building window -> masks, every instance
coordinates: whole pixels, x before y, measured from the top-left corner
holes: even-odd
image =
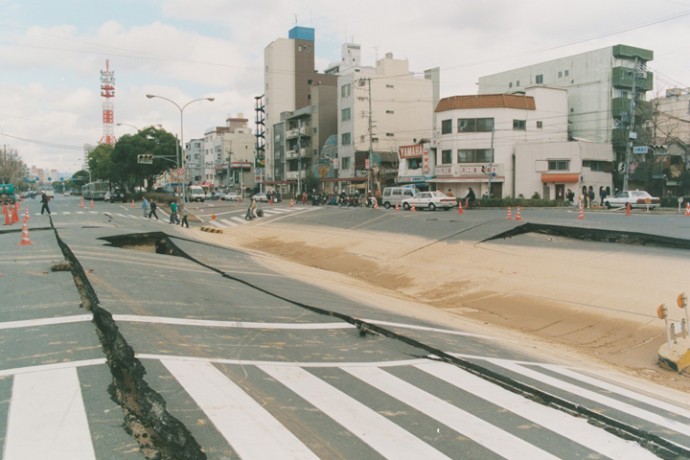
[[[548,169],[551,171],[569,171],[569,160],[548,160]]]
[[[536,80],[536,84],[543,84],[543,74],[538,74],[540,75],[536,75],[535,82]]]
[[[407,169],[421,169],[422,167],[422,159],[420,158],[409,158],[411,159],[407,159]]]
[[[341,87],[341,97],[344,98],[349,97],[351,94],[351,84],[346,84]]]
[[[516,87],[519,87],[520,86],[520,82],[518,79],[516,82]]]
[[[457,153],[457,157],[458,163],[489,163],[493,162],[492,149],[459,149]]]
[[[346,170],[350,168],[350,162],[351,158],[349,157],[344,157],[346,158],[341,158],[341,169],[345,169]]]
[[[351,143],[351,133],[347,132],[349,133],[342,133],[341,136],[341,144],[344,145],[350,145]]]
[[[346,122],[344,121],[349,121],[351,118],[351,109],[349,108],[344,108],[342,109],[341,110],[341,121]]]
[[[559,79],[563,77],[563,72],[561,71],[558,72],[558,77]]]
[[[612,162],[605,161],[589,160],[583,160],[583,167],[590,168],[591,171],[596,171],[610,173],[612,172]]]
[[[394,111],[392,110],[386,110],[386,114],[394,114]]]
[[[442,120],[441,125],[441,134],[448,134],[452,133],[452,121],[453,120],[450,119],[446,120]]]
[[[394,133],[392,133],[388,132],[387,134],[386,132],[386,137],[394,137]]]
[[[442,150],[441,155],[441,164],[452,164],[452,150]]]
[[[509,82],[509,88],[512,88],[513,87],[513,83],[511,82]]]
[[[569,76],[569,70],[565,70],[564,73],[564,75],[565,77]]]
[[[515,120],[514,118],[513,123],[513,130],[526,130],[526,120]]]
[[[493,118],[475,118],[470,119],[457,119],[458,127],[458,132],[490,132],[493,130],[494,122]]]
[[[542,121],[538,121],[536,122],[536,126],[538,129],[542,129],[543,127],[543,123]]]

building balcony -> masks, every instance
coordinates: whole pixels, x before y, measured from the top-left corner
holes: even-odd
[[[300,128],[296,128],[288,129],[286,132],[286,138],[295,138],[301,136],[303,136],[302,137],[306,135],[308,131],[307,126],[303,126]]]
[[[649,91],[653,89],[653,73],[647,71],[643,72],[627,67],[616,67],[612,69],[612,86],[616,88],[628,89],[632,89],[634,80],[636,91]]]

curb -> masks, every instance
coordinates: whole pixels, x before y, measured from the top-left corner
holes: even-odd
[[[213,227],[203,226],[199,229],[202,231],[212,233],[223,233],[223,229]]]

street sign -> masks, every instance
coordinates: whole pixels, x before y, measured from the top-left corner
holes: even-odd
[[[184,168],[178,168],[177,171],[177,175],[179,176],[183,176],[184,174]]]
[[[648,152],[648,146],[634,146],[633,149],[633,154],[647,154]]]

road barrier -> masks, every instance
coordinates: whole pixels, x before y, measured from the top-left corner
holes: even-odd
[[[657,309],[657,316],[665,321],[665,325],[667,342],[659,348],[658,354],[659,366],[684,374],[690,373],[690,339],[688,331],[690,321],[688,317],[688,305],[686,293],[680,293],[677,298],[677,306],[684,311],[684,318],[680,321],[673,321],[669,319],[669,314],[668,309],[665,304],[659,305]]]

